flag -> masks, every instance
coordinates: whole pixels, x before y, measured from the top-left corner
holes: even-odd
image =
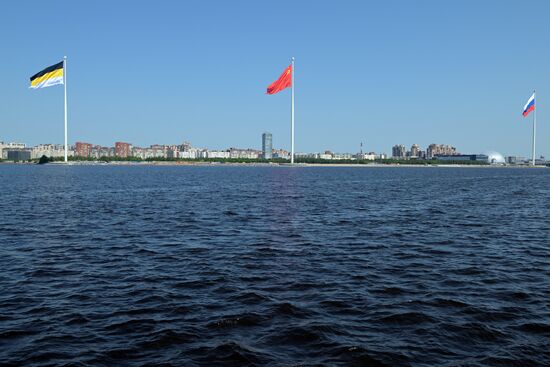
[[[65,84],[63,79],[64,75],[64,66],[62,61],[45,69],[32,76],[30,79],[30,89],[36,89],[43,88],[60,84]]]
[[[289,65],[284,71],[279,78],[267,87],[267,94],[274,94],[279,92],[284,89],[292,86],[292,65]]]
[[[524,107],[523,114],[524,117],[526,117],[529,113],[535,109],[535,94],[534,92],[527,102]]]

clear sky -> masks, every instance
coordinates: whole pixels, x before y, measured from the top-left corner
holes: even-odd
[[[30,76],[68,55],[69,142],[83,141],[112,146],[118,140],[141,146],[190,142],[195,146],[212,148],[261,147],[261,132],[272,131],[274,147],[290,148],[290,89],[275,95],[265,95],[265,88],[280,75],[292,56],[296,56],[296,151],[358,152],[361,140],[365,150],[390,153],[393,144],[420,144],[423,149],[430,143],[450,143],[466,154],[496,150],[503,154],[531,156],[532,119],[520,116],[523,106],[533,89],[537,88],[538,153],[550,157],[550,81],[550,1],[452,1],[256,1],[3,1],[0,5],[0,76],[0,140],[30,143],[63,143],[63,86],[35,90],[28,89]]]

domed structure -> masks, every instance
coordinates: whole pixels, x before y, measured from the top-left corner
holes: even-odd
[[[502,154],[499,153],[494,151],[491,151],[486,153],[487,157],[488,155],[488,163],[493,164],[504,164],[505,162],[505,160]]]

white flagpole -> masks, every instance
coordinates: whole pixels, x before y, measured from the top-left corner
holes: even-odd
[[[533,112],[533,166],[535,166],[536,157],[535,150],[536,143],[537,127],[537,100],[536,91],[537,90],[533,91],[533,95],[535,102],[535,109]]]
[[[68,161],[68,149],[67,116],[67,58],[68,57],[64,56],[63,63],[64,88],[64,143],[65,147],[64,154],[64,160],[66,164]]]
[[[292,57],[291,62],[292,75],[291,76],[291,108],[291,164],[294,164],[294,128],[294,83],[294,74],[295,70],[294,63],[294,57]]]

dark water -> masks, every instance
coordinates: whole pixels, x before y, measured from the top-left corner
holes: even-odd
[[[247,366],[542,366],[550,364],[550,169],[414,168],[168,167],[15,166],[0,165],[1,200],[0,229],[0,365],[151,366]]]

